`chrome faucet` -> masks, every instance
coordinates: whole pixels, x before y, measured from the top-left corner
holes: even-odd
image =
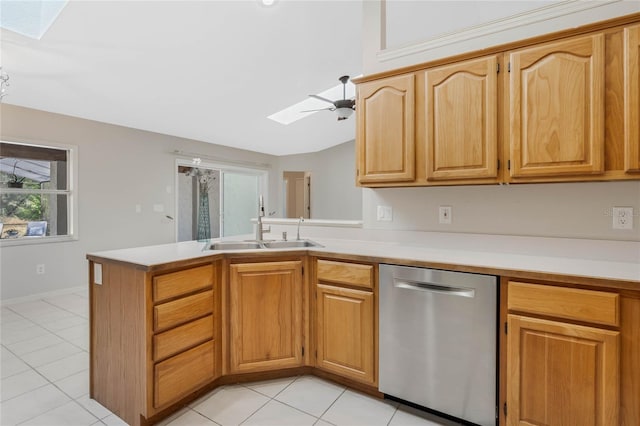
[[[297,236],[296,240],[300,241],[301,240],[300,235],[300,226],[304,219],[303,217],[300,217],[298,221],[297,230]]]
[[[271,231],[271,227],[264,228],[263,226],[262,219],[265,215],[264,206],[263,196],[261,194],[259,197],[258,213],[255,239],[258,241],[263,241],[263,234]]]

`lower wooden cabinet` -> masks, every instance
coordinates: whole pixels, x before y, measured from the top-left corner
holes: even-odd
[[[302,261],[284,261],[280,262],[248,263],[230,265],[229,293],[230,299],[229,313],[230,317],[230,372],[237,373],[260,371],[301,366],[303,361],[302,354]]]
[[[154,406],[160,407],[179,400],[191,392],[198,389],[201,386],[213,380],[215,372],[214,357],[214,341],[209,341],[166,360],[156,364],[154,368]]]
[[[317,367],[337,374],[342,376],[370,384],[375,384],[374,321],[374,298],[372,292],[325,285],[317,285],[316,296]]]
[[[581,425],[606,426],[619,424],[620,392],[620,331],[572,323],[564,318],[579,318],[582,314],[576,301],[584,301],[583,312],[587,313],[584,319],[591,318],[590,310],[608,312],[613,305],[615,313],[619,311],[617,295],[613,293],[512,282],[509,288],[508,305],[510,312],[508,319],[506,379],[507,383],[506,408],[508,425],[543,425],[548,426]],[[541,287],[545,287],[556,296],[554,304],[549,303],[551,299],[542,293],[540,302],[533,295],[540,292]],[[544,312],[545,318],[530,317],[528,313]],[[546,319],[551,316],[559,319]]]
[[[377,387],[377,337],[376,317],[377,267],[372,264],[345,262],[327,259],[317,259],[314,278],[315,304],[314,314],[315,322],[316,367],[334,374]]]

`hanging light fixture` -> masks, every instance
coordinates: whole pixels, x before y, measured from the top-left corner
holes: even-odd
[[[8,81],[9,79],[9,75],[3,71],[2,72],[2,68],[0,65],[0,103],[4,97],[7,93],[6,94],[6,89],[9,85]]]

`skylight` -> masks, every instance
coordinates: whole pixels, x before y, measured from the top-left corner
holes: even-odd
[[[286,125],[313,114],[319,111],[307,112],[301,112],[303,111],[320,109],[334,107],[330,104],[314,98],[309,97],[301,101],[267,117],[268,118],[281,124]],[[343,85],[340,83],[318,94],[320,96],[332,100],[343,99]],[[349,81],[346,85],[346,98],[349,99],[355,97],[355,85]]]
[[[44,0],[40,1],[34,0],[2,0],[0,8],[0,27],[35,39],[40,39],[50,27],[67,3],[67,0]]]

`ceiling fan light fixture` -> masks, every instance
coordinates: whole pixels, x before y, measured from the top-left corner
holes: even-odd
[[[352,115],[353,113],[353,109],[351,108],[341,107],[343,108],[337,108],[336,110],[338,117],[338,119],[342,119],[342,120],[346,119]]]

